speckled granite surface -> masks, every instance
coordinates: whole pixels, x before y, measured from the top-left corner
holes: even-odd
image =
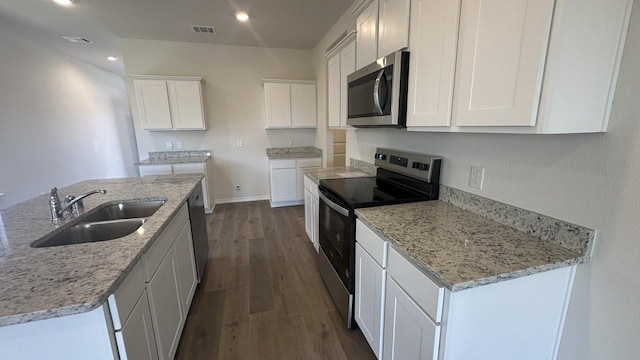
[[[376,174],[377,167],[373,164],[360,160],[352,158],[350,158],[350,165],[364,172],[374,175]]]
[[[202,175],[174,175],[85,181],[58,190],[60,196],[83,193],[95,189],[106,189],[108,194],[88,196],[85,200],[85,214],[100,205],[129,200],[167,199],[166,203],[140,228],[145,231],[138,231],[125,237],[108,241],[44,248],[31,248],[30,243],[46,236],[51,236],[76,223],[77,219],[67,221],[56,229],[51,223],[48,205],[48,195],[43,195],[0,211],[0,325],[3,326],[85,312],[102,305],[155,240],[157,236],[185,201],[196,185],[200,183]]]
[[[313,158],[322,157],[322,150],[318,148],[314,147],[284,147],[280,148],[267,148],[266,151],[267,157],[270,159],[277,159],[300,158]]]
[[[356,210],[357,217],[384,238],[388,239],[393,247],[406,256],[420,269],[434,278],[451,291],[457,291],[550,270],[589,260],[583,253],[532,236],[442,201],[428,201],[413,203],[360,209]]]
[[[325,168],[305,170],[304,172],[306,176],[310,178],[314,183],[319,184],[319,181],[325,179],[330,179],[350,177],[363,177],[374,176],[374,175],[364,172],[357,168],[353,167],[333,167],[329,168]]]
[[[170,164],[191,163],[206,162],[211,156],[211,150],[193,150],[191,151],[175,151],[153,152],[149,152],[149,158],[140,161],[134,164],[136,165],[155,165]]]
[[[497,222],[528,234],[557,244],[579,252],[589,259],[591,258],[595,234],[594,230],[583,227],[523,209],[456,189],[441,185],[439,199]]]

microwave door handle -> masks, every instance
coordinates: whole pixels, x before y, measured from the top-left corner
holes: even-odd
[[[375,81],[374,88],[374,104],[376,108],[376,109],[379,113],[379,115],[383,115],[383,112],[380,101],[380,84],[382,77],[384,74],[384,69],[382,69],[378,74]]]
[[[319,195],[320,199],[324,201],[328,207],[329,206],[332,209],[345,217],[349,217],[349,210],[342,207],[335,203],[329,199],[324,195],[320,192]]]

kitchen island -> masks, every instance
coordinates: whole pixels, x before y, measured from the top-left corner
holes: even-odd
[[[75,195],[97,189],[106,189],[106,195],[93,195],[86,198],[84,214],[91,214],[93,210],[108,204],[133,201],[161,200],[166,201],[138,230],[129,235],[114,240],[60,246],[34,248],[31,244],[55,235],[76,224],[82,219],[69,219],[56,226],[52,224],[48,204],[48,195],[43,195],[0,211],[2,222],[0,228],[0,280],[3,288],[0,294],[0,342],[5,356],[27,358],[45,354],[52,358],[115,358],[135,349],[126,347],[127,324],[142,305],[146,305],[146,312],[141,312],[139,320],[145,333],[133,333],[147,340],[149,358],[167,358],[174,352],[195,287],[195,268],[186,200],[202,179],[202,175],[174,175],[85,181],[60,189],[61,195]],[[156,317],[167,311],[161,301],[153,302],[153,291],[172,287],[154,286],[166,274],[173,274],[175,298],[181,300],[175,317],[164,322],[153,321],[153,332],[150,327],[149,310]],[[174,325],[171,336],[163,336],[168,325]],[[171,299],[171,294],[163,294],[162,299]]]

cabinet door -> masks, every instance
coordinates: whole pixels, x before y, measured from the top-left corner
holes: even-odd
[[[386,56],[394,52],[408,47],[409,43],[409,20],[410,0],[380,0],[379,7],[378,38],[378,57]]]
[[[174,248],[176,260],[181,309],[185,320],[197,285],[197,275],[195,265],[195,261],[190,222],[187,222],[184,226],[175,243]]]
[[[171,175],[172,173],[172,169],[171,165],[140,165],[139,168],[140,176],[145,176],[166,175]]]
[[[153,360],[158,359],[158,354],[152,324],[150,308],[146,291],[143,291],[129,318],[120,331],[116,331],[115,334],[120,359],[125,360]]]
[[[460,0],[413,0],[411,4],[410,39],[409,49],[411,53],[410,58],[407,126],[449,126],[451,122],[451,115],[455,69],[456,50],[458,34]]]
[[[378,0],[374,0],[361,14],[357,16],[356,22],[357,38],[357,64],[356,68],[359,69],[377,60],[378,48],[377,50],[378,38]]]
[[[386,271],[356,242],[356,258],[355,299],[355,319],[374,353],[380,360],[382,353],[382,336],[384,309],[384,297],[386,278]]]
[[[398,285],[392,278],[388,277],[386,288],[383,357],[387,360],[396,360],[411,359],[430,360],[437,359],[440,334],[440,326],[433,322],[404,291]]]
[[[308,189],[304,189],[304,199],[305,221],[305,231],[311,242],[314,243],[313,232],[313,205],[312,201],[313,197]]]
[[[291,94],[291,107],[292,127],[297,128],[317,128],[316,93],[316,84],[290,84]]]
[[[295,201],[298,197],[296,186],[296,168],[285,168],[281,169],[271,169],[271,198],[272,202],[276,202]]]
[[[499,0],[464,0],[461,11],[457,77],[454,111],[455,125],[462,126],[535,126],[554,0],[529,1],[525,0],[503,1]]]
[[[335,128],[340,127],[341,111],[342,84],[341,79],[341,68],[340,64],[341,54],[337,53],[328,59],[327,70],[327,86],[328,118],[329,128]]]
[[[167,85],[169,96],[173,128],[177,129],[192,130],[190,129],[201,130],[206,129],[204,114],[204,110],[201,85],[201,81],[175,81],[167,81]]]
[[[178,273],[176,265],[176,259],[173,246],[160,265],[154,276],[149,283],[147,289],[148,290],[154,329],[159,357],[161,359],[172,359],[175,354],[184,322],[184,313],[181,306],[180,291],[178,284]]]
[[[265,83],[264,85],[266,108],[266,116],[267,128],[290,128],[292,125],[291,110],[290,85],[288,84]]]
[[[166,81],[162,80],[143,80],[135,79],[133,80],[140,121],[142,128],[146,130],[167,129],[172,129],[171,113],[169,104],[169,100]]]
[[[313,233],[313,244],[317,252],[319,252],[319,200],[316,196],[312,196],[312,211]]]
[[[340,80],[341,84],[340,89],[340,127],[347,127],[348,105],[347,101],[348,99],[348,91],[347,76],[354,72],[356,69],[356,43],[352,42],[342,49],[340,53],[341,59],[340,63],[341,71]]]

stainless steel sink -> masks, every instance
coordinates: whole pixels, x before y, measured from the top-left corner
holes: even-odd
[[[142,218],[136,218],[134,219],[125,219],[105,221],[81,223],[66,229],[60,233],[44,241],[32,243],[32,246],[37,248],[86,243],[110,240],[126,236],[134,232],[143,225],[146,219]]]
[[[89,222],[123,219],[142,218],[147,218],[153,215],[166,201],[161,200],[156,201],[128,202],[124,202],[100,208],[96,211],[88,216],[82,217],[82,221]]]

